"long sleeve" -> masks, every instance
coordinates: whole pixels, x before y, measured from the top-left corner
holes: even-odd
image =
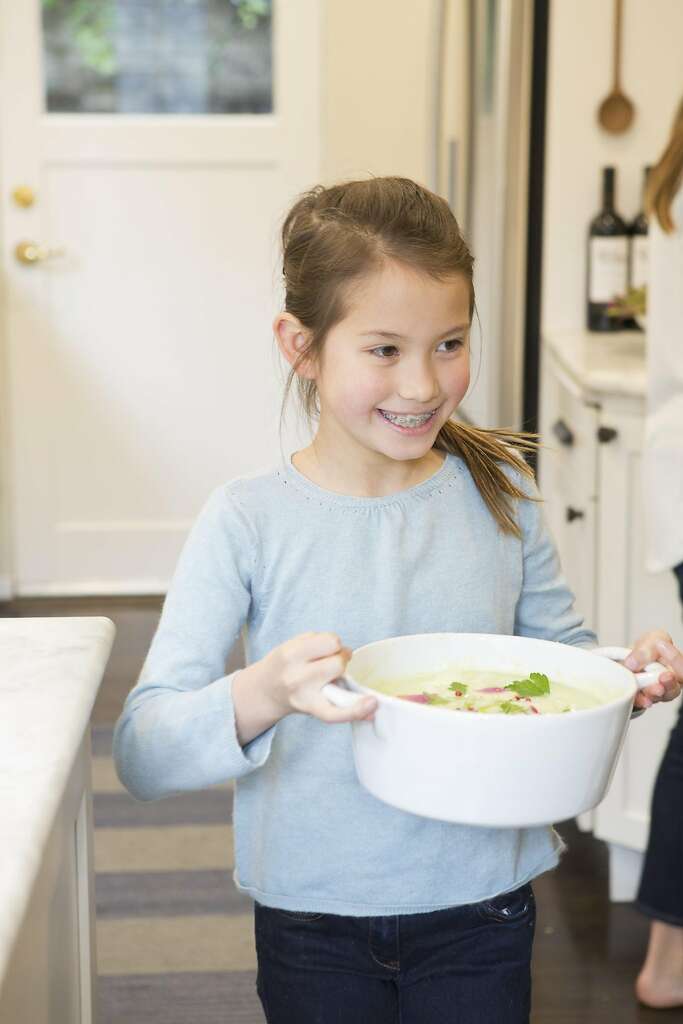
[[[574,597],[562,573],[557,549],[546,523],[541,501],[520,501],[519,506],[519,519],[523,534],[523,585],[515,613],[515,634],[555,641],[588,648],[598,644],[595,633],[584,627],[582,616],[574,609]],[[521,485],[532,497],[540,497],[536,484],[527,478],[517,478]]]
[[[246,620],[251,600],[250,580],[258,549],[258,538],[233,497],[223,485],[212,492],[191,529],[180,556],[163,607],[162,614],[136,686],[129,693],[114,732],[113,752],[117,771],[123,784],[138,799],[147,800],[211,786],[246,774],[261,766],[268,757],[275,727],[268,730],[242,748],[237,740],[231,686],[236,673],[225,676],[225,661]]]

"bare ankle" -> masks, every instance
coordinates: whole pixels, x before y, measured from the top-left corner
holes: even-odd
[[[649,960],[653,966],[658,971],[662,970],[668,973],[683,973],[683,927],[679,927],[659,921],[653,921],[651,925],[649,943],[646,960],[646,966]]]

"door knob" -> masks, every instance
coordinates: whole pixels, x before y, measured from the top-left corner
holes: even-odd
[[[35,193],[30,186],[21,185],[13,189],[12,197],[17,205],[26,209],[35,203],[36,197]]]
[[[64,249],[51,249],[47,247],[31,241],[22,241],[17,244],[14,251],[17,261],[26,265],[34,265],[40,262],[44,262],[50,259],[60,257],[64,255]]]

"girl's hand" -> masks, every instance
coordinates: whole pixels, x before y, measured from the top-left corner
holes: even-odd
[[[352,654],[351,649],[343,646],[340,639],[336,634],[325,632],[308,632],[294,637],[272,650],[263,660],[268,679],[271,698],[280,709],[283,716],[293,712],[307,713],[327,723],[339,723],[372,718],[378,702],[374,697],[359,697],[357,705],[347,708],[339,708],[332,705],[321,692],[322,687],[342,675]]]
[[[625,666],[635,672],[640,671],[651,661],[660,661],[666,670],[659,677],[658,682],[639,691],[634,700],[634,708],[647,708],[656,702],[673,700],[680,695],[683,682],[683,654],[673,643],[671,636],[663,630],[655,630],[643,634],[634,644],[631,653],[624,661]]]

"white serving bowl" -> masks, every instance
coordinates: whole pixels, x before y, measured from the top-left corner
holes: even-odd
[[[322,690],[334,705],[347,706],[357,700],[357,693],[374,695],[379,702],[373,720],[352,723],[354,759],[359,780],[377,798],[396,807],[422,816],[471,825],[495,827],[523,827],[547,824],[570,818],[597,805],[607,791],[627,730],[637,689],[655,682],[665,666],[654,663],[637,676],[611,659],[626,657],[628,649],[604,648],[592,651],[550,641],[515,636],[456,633],[405,635],[368,644],[355,650],[341,681],[346,687],[328,683]],[[552,680],[603,695],[607,702],[594,708],[567,713],[535,715],[479,714],[410,702],[373,690],[373,682],[446,669],[490,670],[520,677],[534,671],[545,673]]]

